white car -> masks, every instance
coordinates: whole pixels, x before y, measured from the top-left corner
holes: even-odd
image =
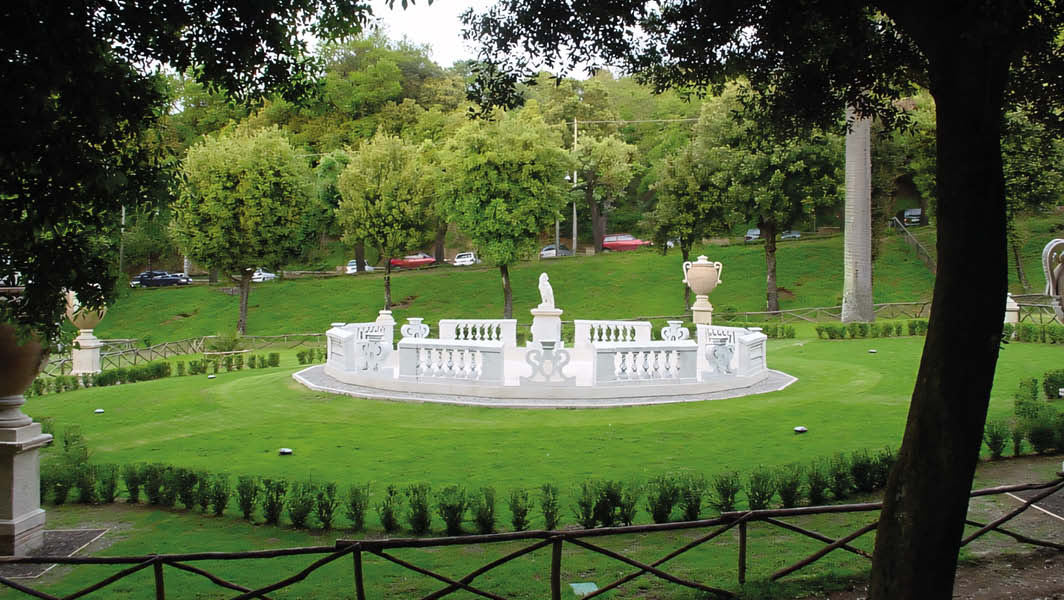
[[[263,282],[272,281],[277,278],[276,274],[272,273],[261,268],[257,268],[254,272],[251,279],[252,282]]]
[[[345,270],[346,274],[357,274],[357,260],[350,260],[347,264]],[[364,272],[372,272],[375,270],[372,265],[364,264]]]
[[[483,262],[478,258],[477,258],[474,252],[463,252],[456,254],[453,263],[456,266],[471,266]]]

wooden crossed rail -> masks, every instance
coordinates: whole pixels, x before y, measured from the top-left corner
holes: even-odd
[[[502,596],[472,585],[478,577],[517,558],[549,546],[551,550],[550,592],[552,600],[562,599],[561,573],[563,544],[567,543],[631,566],[634,570],[584,597],[597,597],[648,573],[669,582],[705,592],[720,598],[736,598],[734,593],[670,574],[660,567],[672,559],[738,527],[738,584],[746,583],[747,529],[750,523],[761,522],[823,542],[825,546],[809,556],[772,574],[769,579],[777,580],[810,565],[834,550],[840,549],[870,559],[870,554],[849,544],[875,529],[878,522],[873,521],[850,534],[836,539],[779,519],[833,513],[880,511],[881,502],[795,508],[729,512],[712,519],[659,524],[563,531],[530,531],[454,537],[369,540],[338,540],[334,545],[244,552],[211,552],[123,557],[0,557],[0,562],[13,563],[108,564],[129,566],[84,589],[62,597],[71,600],[85,596],[144,569],[153,568],[156,599],[166,600],[164,566],[200,575],[223,588],[237,592],[232,600],[269,599],[268,594],[296,584],[321,567],[348,555],[352,556],[355,593],[358,600],[366,600],[363,554],[369,553],[409,570],[440,581],[445,586],[425,596],[422,600],[436,600],[461,589],[482,598],[505,600]],[[493,560],[457,580],[391,555],[388,550],[498,543],[528,541],[533,543]],[[297,573],[268,585],[252,589],[227,580],[187,563],[201,561],[221,561],[271,558],[295,555],[324,555]],[[587,541],[591,538],[711,527],[707,533],[651,563],[644,563]],[[1064,545],[1036,539],[1001,528],[1005,523],[1022,513],[1037,502],[1064,488],[1064,478],[1043,483],[1002,486],[972,491],[972,497],[1032,490],[1043,490],[1012,511],[986,525],[969,519],[968,524],[980,528],[962,540],[962,546],[994,530],[1021,542],[1064,551]],[[1,576],[0,583],[32,597],[50,600],[61,598]]]

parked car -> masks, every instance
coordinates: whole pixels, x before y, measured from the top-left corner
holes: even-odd
[[[273,281],[277,278],[276,274],[265,270],[261,268],[256,269],[252,275],[251,281],[256,283],[263,282]]]
[[[191,279],[186,273],[182,272],[178,272],[170,274],[174,277],[178,278],[181,285],[186,285],[191,283]]]
[[[482,262],[475,254],[474,252],[462,252],[455,255],[453,263],[456,266],[471,266]]]
[[[753,229],[748,229],[744,237],[744,241],[748,242],[760,239],[761,233],[759,228],[751,228]]]
[[[918,226],[922,224],[922,210],[919,208],[914,208],[912,209],[907,209],[903,211],[902,221],[905,226]]]
[[[602,245],[604,251],[623,251],[634,250],[647,245],[652,245],[652,242],[639,239],[630,234],[623,233],[617,234],[609,234],[604,236]]]
[[[543,247],[539,254],[540,258],[553,258],[559,256],[571,256],[573,252],[563,244],[559,245],[560,249],[556,252],[554,244],[550,244]]]
[[[799,239],[801,236],[800,232],[792,230],[783,232],[780,236],[781,241],[782,240]]]
[[[139,274],[130,281],[130,287],[158,287],[178,285],[186,285],[190,282],[187,277],[179,277],[175,274],[171,274],[165,271],[156,271],[152,270],[143,272]]]
[[[390,263],[393,268],[416,268],[431,265],[436,262],[435,258],[423,252],[418,253],[399,258],[391,258]]]
[[[350,260],[346,266],[346,274],[357,274],[357,260]],[[365,264],[363,267],[365,272],[373,272],[375,268],[371,265]]]

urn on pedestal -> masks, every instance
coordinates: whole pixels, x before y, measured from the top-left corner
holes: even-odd
[[[711,324],[713,307],[708,300],[708,296],[721,281],[720,276],[723,265],[719,262],[710,262],[705,255],[700,255],[695,262],[688,261],[683,263],[684,281],[696,295],[696,302],[692,305],[693,323]]]
[[[98,325],[107,312],[106,306],[98,308],[90,308],[81,305],[74,292],[67,292],[67,305],[66,316],[75,327],[79,329],[79,335],[74,341],[74,347],[72,351],[72,375],[80,375],[100,373],[102,369],[100,350],[103,344],[93,333],[94,328]]]

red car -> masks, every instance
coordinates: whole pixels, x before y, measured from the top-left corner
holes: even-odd
[[[435,258],[423,252],[399,258],[392,258],[390,262],[391,268],[416,268],[431,265],[436,262]]]
[[[634,250],[647,245],[652,245],[652,242],[639,239],[629,234],[623,233],[618,234],[609,234],[603,237],[603,250],[614,251],[621,251]]]

